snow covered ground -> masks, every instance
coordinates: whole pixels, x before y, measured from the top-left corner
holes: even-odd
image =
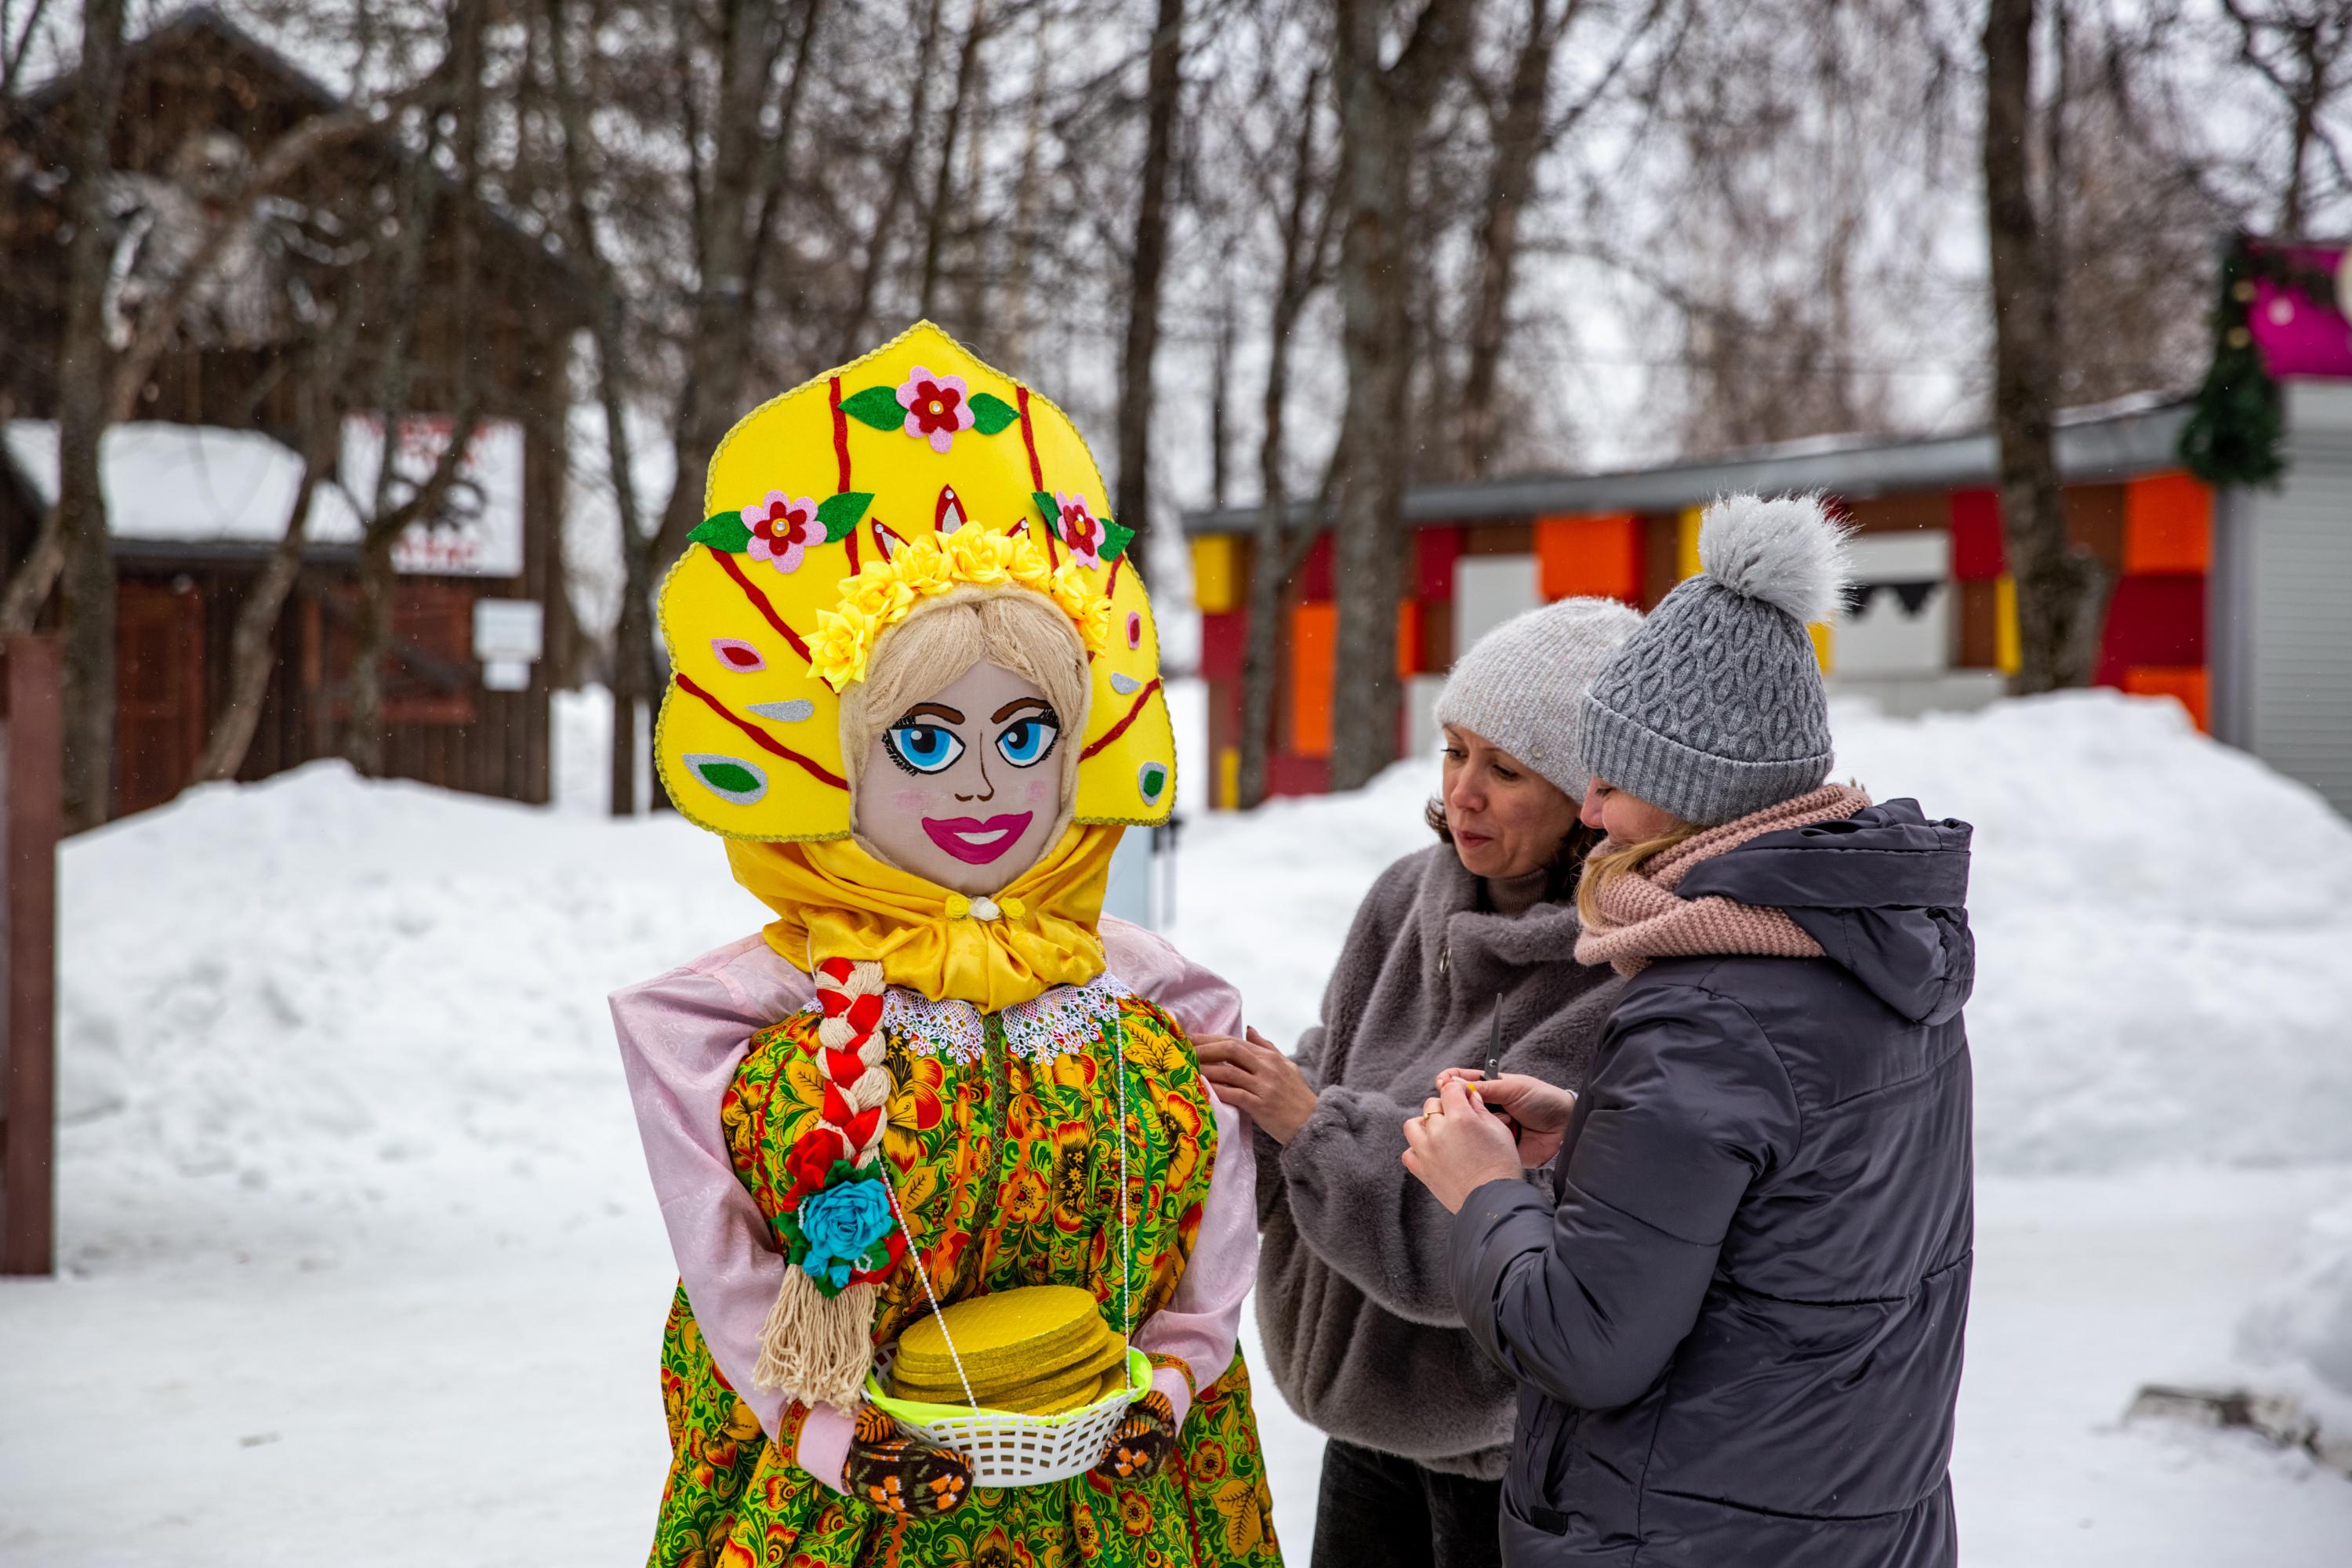
[[[62,1277],[0,1282],[0,1559],[12,1564],[639,1562],[666,1458],[651,1363],[671,1279],[611,1045],[603,994],[751,928],[761,911],[729,882],[715,842],[671,819],[612,824],[598,814],[598,712],[582,701],[566,710],[562,807],[539,812],[315,768],[257,787],[211,789],[71,845],[64,858]],[[2252,1382],[2352,1404],[2352,831],[2305,793],[2189,732],[2168,706],[2080,695],[1909,724],[1840,710],[1841,774],[1978,822],[1979,1261],[1955,1472],[1970,1568],[2251,1563],[2335,1568],[2352,1557],[2352,1483],[2244,1436],[2120,1421],[2141,1382]],[[1388,858],[1415,845],[1428,769],[1408,764],[1361,794],[1196,822],[1185,840],[1175,938],[1242,984],[1258,1026],[1284,1038],[1307,1023],[1359,893]],[[1260,1386],[1282,1531],[1304,1563],[1319,1442]]]

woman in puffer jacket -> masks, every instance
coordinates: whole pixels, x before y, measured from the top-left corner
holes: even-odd
[[[1596,681],[1587,701],[1588,824],[1607,830],[1581,880],[1580,957],[1633,977],[1612,1012],[1581,1096],[1523,1077],[1451,1072],[1408,1134],[1407,1165],[1454,1215],[1447,1262],[1468,1332],[1521,1386],[1502,1524],[1506,1563],[1939,1568],[1958,1561],[1948,1466],[1973,1246],[1969,1063],[1961,1016],[1974,971],[1964,907],[1970,828],[1825,782],[1832,761],[1825,703],[1805,624],[1828,618],[1841,590],[1843,536],[1813,500],[1738,498],[1710,508],[1698,542],[1704,572],[1675,589]],[[1519,1173],[1558,1152],[1549,1192]]]

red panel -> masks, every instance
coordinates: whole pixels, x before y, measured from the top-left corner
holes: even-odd
[[[2186,709],[2199,731],[2210,733],[2210,683],[2208,672],[2202,668],[2139,667],[2126,671],[2122,683],[2123,690],[2135,695],[2173,698]]]
[[[1449,602],[1454,593],[1454,566],[1464,548],[1463,531],[1457,527],[1430,527],[1412,531],[1416,581],[1412,597],[1427,602]]]
[[[1326,757],[1310,757],[1285,752],[1269,756],[1267,773],[1269,795],[1302,795],[1326,794],[1328,788],[1328,763]]]
[[[1213,681],[1238,679],[1243,670],[1247,632],[1247,611],[1229,611],[1201,616],[1200,672],[1202,678]]]
[[[2205,664],[2206,580],[2202,575],[2126,576],[2117,581],[2107,613],[2095,681],[2103,685],[2122,687],[2128,670],[2136,667],[2200,668]]]
[[[1329,602],[1332,598],[1333,536],[1328,530],[1317,537],[1300,568],[1297,580],[1300,597],[1309,603]]]
[[[2006,570],[1998,492],[1988,488],[1955,490],[1951,496],[1950,521],[1952,542],[1953,577],[1959,582],[1990,580],[2000,576]]]
[[[1535,526],[1541,596],[1548,601],[1580,595],[1617,598],[1630,604],[1639,601],[1642,588],[1642,535],[1640,521],[1630,513],[1618,515],[1539,518]]]

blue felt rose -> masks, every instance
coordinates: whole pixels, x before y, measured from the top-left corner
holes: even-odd
[[[887,1190],[882,1180],[869,1177],[832,1185],[803,1199],[797,1212],[798,1224],[809,1249],[800,1267],[836,1293],[848,1284],[851,1272],[862,1267],[867,1253],[890,1234],[896,1224]]]

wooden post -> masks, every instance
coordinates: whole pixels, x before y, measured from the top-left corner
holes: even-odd
[[[13,637],[0,643],[0,981],[5,981],[5,1013],[0,1016],[0,1274],[45,1275],[54,1271],[55,931],[57,847],[62,817],[60,648],[53,635]]]

